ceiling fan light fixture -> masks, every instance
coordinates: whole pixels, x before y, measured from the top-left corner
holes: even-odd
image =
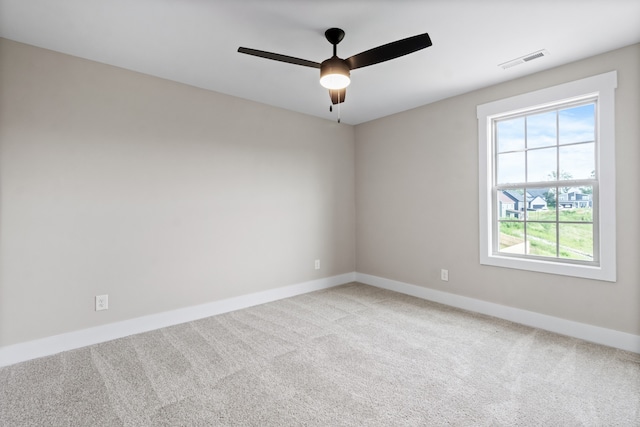
[[[344,30],[337,28],[329,28],[325,33],[325,38],[333,47],[333,56],[321,63],[276,53],[242,47],[238,47],[238,52],[263,58],[313,68],[320,69],[320,84],[329,90],[329,95],[333,105],[345,102],[346,88],[350,83],[350,71],[387,61],[421,50],[432,45],[429,35],[425,33],[388,43],[346,58],[342,59],[337,56],[337,46],[343,39],[345,35]]]
[[[320,84],[327,89],[345,89],[350,83],[350,70],[345,61],[335,56],[322,62],[320,76]]]

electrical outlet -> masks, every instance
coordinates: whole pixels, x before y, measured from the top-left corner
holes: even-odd
[[[444,269],[442,269],[441,272],[441,280],[444,281],[448,281],[448,270]]]
[[[320,269],[320,260],[318,259],[316,260],[315,261],[315,269],[318,270]]]
[[[107,310],[108,308],[108,295],[99,295],[95,297],[95,309],[96,311]]]

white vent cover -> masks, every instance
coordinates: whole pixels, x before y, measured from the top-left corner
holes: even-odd
[[[540,50],[521,57],[498,65],[500,67],[504,69],[512,68],[512,67],[549,55],[549,52],[545,49]]]

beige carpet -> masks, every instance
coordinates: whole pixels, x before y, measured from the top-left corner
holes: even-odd
[[[426,426],[437,425],[640,426],[640,355],[617,350],[420,300],[415,298],[359,284],[350,284],[56,355],[0,369],[0,425],[5,426],[209,426]]]

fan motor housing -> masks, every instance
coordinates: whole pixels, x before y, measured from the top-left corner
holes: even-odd
[[[347,87],[350,83],[350,69],[345,60],[342,59],[336,56],[334,56],[321,63],[320,72],[320,82],[323,87],[330,89],[341,89]]]

